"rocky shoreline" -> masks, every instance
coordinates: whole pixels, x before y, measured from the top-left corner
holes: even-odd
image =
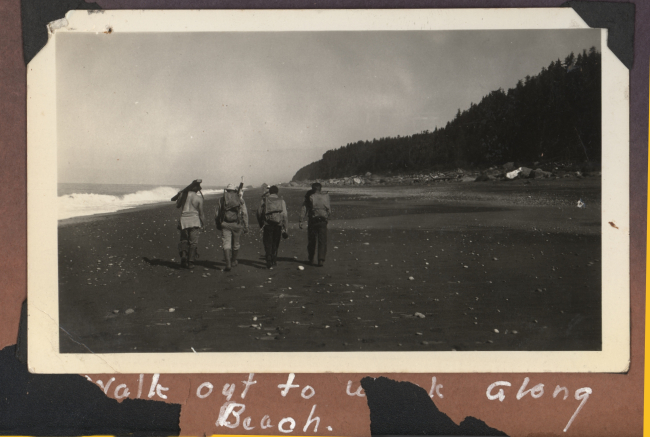
[[[281,185],[297,187],[307,187],[316,181],[327,187],[358,185],[384,185],[388,186],[403,185],[428,185],[440,183],[475,182],[500,181],[511,181],[517,179],[579,179],[592,176],[600,176],[602,172],[594,170],[596,166],[590,165],[578,165],[571,163],[552,162],[541,165],[533,162],[533,168],[524,165],[516,166],[514,162],[509,162],[501,166],[494,166],[481,170],[472,170],[458,169],[444,172],[438,171],[416,173],[379,175],[368,172],[362,175],[354,175],[337,178],[292,181]]]

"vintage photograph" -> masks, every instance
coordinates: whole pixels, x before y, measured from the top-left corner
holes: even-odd
[[[46,213],[56,217],[56,289],[58,356],[162,353],[188,357],[209,353],[328,353],[389,352],[406,362],[409,352],[491,352],[604,352],[604,228],[619,229],[603,208],[604,162],[603,66],[603,30],[586,28],[508,29],[120,32],[118,25],[95,32],[61,32],[54,39],[56,134],[56,207]]]

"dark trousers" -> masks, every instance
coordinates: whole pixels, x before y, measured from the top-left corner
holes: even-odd
[[[318,260],[325,260],[327,251],[327,221],[310,221],[308,224],[308,255],[310,260],[313,260],[315,254],[316,246],[318,246]]]
[[[185,252],[187,257],[190,248],[197,249],[200,231],[200,228],[196,227],[191,228],[186,228],[181,230],[180,235],[180,241],[178,247],[179,253],[182,258],[182,253]]]
[[[266,224],[263,230],[263,242],[265,251],[265,255],[267,263],[276,261],[277,255],[282,233],[282,228],[280,225],[276,225]]]

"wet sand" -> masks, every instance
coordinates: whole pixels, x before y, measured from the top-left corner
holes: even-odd
[[[600,177],[585,179],[442,184],[428,187],[350,187],[330,189],[334,214],[329,225],[329,249],[325,268],[306,265],[307,232],[298,229],[297,220],[305,189],[280,188],[290,212],[290,238],[281,242],[277,268],[266,270],[260,232],[253,214],[259,203],[259,189],[245,192],[251,232],[243,237],[239,266],[225,273],[220,236],[214,225],[214,197],[206,198],[207,227],[200,237],[198,266],[192,271],[180,268],[176,224],[179,213],[173,203],[59,222],[59,301],[61,352],[81,353],[241,351],[306,351],[537,350],[601,350],[601,296]],[[578,198],[586,202],[587,208],[576,208]]]

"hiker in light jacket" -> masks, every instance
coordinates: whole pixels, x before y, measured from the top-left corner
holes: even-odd
[[[288,226],[288,216],[285,201],[278,196],[279,189],[276,185],[269,188],[269,195],[264,197],[261,202],[258,211],[258,219],[263,229],[263,241],[267,268],[272,269],[273,266],[277,265],[277,255],[280,241]]]
[[[240,246],[240,238],[242,231],[247,234],[248,230],[248,215],[246,206],[242,194],[233,184],[229,184],[224,191],[224,196],[219,199],[215,208],[215,220],[217,229],[222,231],[222,242],[226,266],[224,270],[229,271],[233,267],[238,265],[237,257]]]
[[[177,227],[180,232],[180,241],[178,246],[179,254],[181,258],[181,266],[185,268],[193,269],[195,259],[198,255],[197,250],[200,231],[205,226],[205,218],[203,210],[203,196],[201,192],[201,180],[197,179],[171,199],[175,200],[178,208],[182,211]]]

